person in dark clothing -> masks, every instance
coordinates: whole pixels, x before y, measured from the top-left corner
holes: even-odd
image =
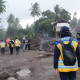
[[[59,72],[61,80],[76,80],[76,71],[79,70],[80,70],[80,50],[77,39],[73,38],[71,45],[72,45],[75,51],[76,57],[77,57],[75,65],[71,66],[68,66],[64,65],[64,64],[63,60],[64,62],[63,57],[62,53],[63,55],[62,50],[62,45],[57,41],[55,42],[55,46],[53,60],[54,58],[53,62],[54,60],[54,70],[58,75],[58,71]],[[60,33],[61,37],[60,35],[61,38],[59,39],[65,44],[66,43],[67,45],[71,36],[71,34],[68,27],[65,26],[61,28]]]
[[[27,39],[28,43],[27,44],[28,50],[32,49],[30,48],[31,46],[30,38]]]
[[[26,39],[24,38],[22,38],[23,47],[23,51],[25,51],[26,45]]]
[[[10,54],[13,54],[13,49],[14,41],[12,39],[10,42],[9,40],[9,44],[8,42],[10,50]]]
[[[26,45],[25,46],[25,50],[27,50],[28,40],[26,39],[25,41]]]

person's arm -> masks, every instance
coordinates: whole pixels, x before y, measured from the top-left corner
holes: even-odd
[[[78,67],[80,67],[80,48],[78,44],[76,51],[76,55],[78,60]]]
[[[56,45],[55,44],[54,55],[53,59],[54,61],[54,70],[58,76],[58,61],[60,53],[60,52]]]
[[[56,45],[55,44],[54,54],[54,58],[53,56],[54,60],[54,69],[57,69],[58,67],[58,61],[60,53],[60,52]]]

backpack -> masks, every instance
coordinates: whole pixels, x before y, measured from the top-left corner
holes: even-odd
[[[11,40],[9,43],[9,47],[11,47]]]
[[[63,62],[65,66],[74,66],[76,61],[76,54],[74,50],[74,48],[71,44],[71,43],[73,39],[74,38],[70,38],[69,41],[69,43],[68,44],[64,44],[61,40],[59,42],[62,46],[62,50],[63,54],[62,52],[63,56]]]

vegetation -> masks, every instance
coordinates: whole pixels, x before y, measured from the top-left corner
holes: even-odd
[[[61,19],[64,19],[68,21],[71,21],[71,25],[70,23],[72,29],[76,27],[76,26],[80,26],[80,19],[77,19],[76,17],[77,13],[75,12],[72,21],[71,18],[71,14],[66,10],[58,5],[54,6],[54,10],[53,11],[49,10],[43,11],[41,12],[39,4],[36,2],[33,4],[31,4],[31,8],[29,10],[32,17],[34,17],[34,25],[33,23],[30,27],[27,23],[26,26],[26,27],[24,30],[20,24],[19,18],[17,18],[12,14],[9,15],[7,19],[8,26],[6,30],[5,32],[5,30],[2,25],[1,27],[0,25],[0,36],[1,40],[3,37],[1,36],[9,37],[13,39],[17,36],[18,36],[21,40],[24,35],[27,37],[31,37],[34,36],[34,35],[39,33],[44,35],[45,36],[54,37],[55,35],[55,31],[51,25],[51,22],[55,22]],[[0,14],[6,11],[6,7],[5,4],[6,2],[2,0],[0,0]],[[40,16],[41,14],[41,17],[37,20],[35,22],[35,17],[38,16],[36,17]],[[1,22],[1,17],[0,20]]]
[[[6,33],[7,31],[7,36],[11,38],[15,38],[16,35],[20,35],[22,33],[19,33],[19,30],[23,29],[22,28],[19,22],[19,19],[14,17],[14,15],[12,14],[10,14],[7,20],[8,24],[8,27]]]
[[[6,10],[5,2],[7,1],[0,0],[0,14],[6,11],[5,8]]]
[[[39,33],[45,35],[45,36],[54,37],[55,35],[55,29],[54,31],[52,25],[51,27],[51,22],[55,22],[61,19],[64,19],[68,21],[71,19],[70,13],[63,8],[59,7],[59,5],[56,5],[54,8],[54,12],[50,11],[51,10],[43,11],[42,13],[42,17],[40,18],[35,22],[34,31],[35,34]]]
[[[33,7],[29,9],[31,12],[31,16],[34,17],[34,23],[35,21],[35,16],[40,16],[40,10],[39,5],[36,1],[36,3],[30,5]]]
[[[77,14],[75,11],[74,14],[72,21],[71,19],[71,24],[70,24],[72,29],[74,29],[76,27],[80,27],[80,19],[78,19],[76,18]]]

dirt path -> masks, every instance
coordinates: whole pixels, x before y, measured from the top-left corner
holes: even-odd
[[[20,53],[21,54],[17,55],[14,53],[13,55],[9,55],[6,51],[5,55],[1,55],[0,53],[0,80],[6,80],[1,77],[5,77],[4,78],[6,77],[1,75],[3,74],[7,75],[6,78],[10,76],[12,76],[19,80],[60,80],[58,75],[58,78],[57,76],[54,72],[53,65],[53,61],[52,63],[53,59],[53,53],[42,51],[28,51],[24,52],[21,50],[20,49]],[[29,76],[23,77],[19,77],[16,73],[16,72],[21,70],[23,69],[27,69],[31,70],[31,72]],[[80,75],[79,71],[77,77],[78,79],[76,80],[80,80],[80,76],[79,73]]]

